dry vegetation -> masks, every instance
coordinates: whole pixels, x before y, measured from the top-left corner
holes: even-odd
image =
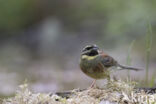
[[[59,93],[52,94],[40,93],[33,93],[28,89],[28,85],[26,84],[21,85],[15,96],[11,98],[5,99],[3,100],[2,104],[142,104],[140,103],[147,104],[155,104],[156,100],[156,94],[148,94],[143,91],[136,91],[135,87],[136,83],[132,82],[124,82],[119,80],[117,81],[111,81],[106,85],[102,88],[89,88],[85,90],[81,90],[81,91],[76,89],[72,91]]]

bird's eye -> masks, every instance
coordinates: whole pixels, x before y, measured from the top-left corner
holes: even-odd
[[[89,50],[93,48],[94,47],[87,47],[86,50]]]
[[[85,52],[83,51],[87,51],[93,48],[94,47],[86,47],[81,51]]]

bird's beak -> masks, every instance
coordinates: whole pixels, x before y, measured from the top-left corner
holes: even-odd
[[[99,51],[99,48],[98,47],[94,47],[93,50]]]
[[[92,48],[95,50],[99,50],[99,48],[97,47]]]

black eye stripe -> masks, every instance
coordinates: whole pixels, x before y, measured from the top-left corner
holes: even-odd
[[[87,50],[94,48],[92,47],[86,47]]]
[[[88,46],[84,48],[83,51],[85,51],[89,50],[93,48],[92,46]]]

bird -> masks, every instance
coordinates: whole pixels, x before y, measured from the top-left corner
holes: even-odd
[[[88,45],[83,48],[81,53],[80,64],[80,68],[82,71],[83,72],[88,76],[94,79],[95,79],[91,85],[90,87],[92,88],[95,84],[96,80],[101,79],[105,79],[105,78],[109,79],[110,77],[110,68],[112,67],[116,67],[116,68],[132,70],[137,71],[142,69],[140,69],[127,66],[124,66],[118,63],[115,59],[104,52],[100,50],[100,48],[95,44],[90,44],[92,45]]]

